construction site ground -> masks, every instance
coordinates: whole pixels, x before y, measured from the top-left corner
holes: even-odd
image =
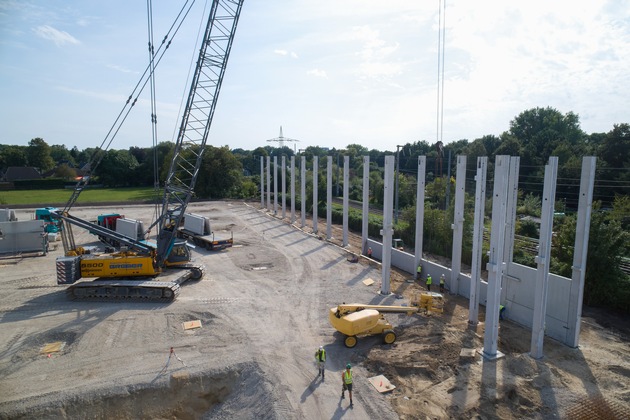
[[[409,305],[411,297],[425,289],[407,274],[392,271],[390,296],[381,294],[381,265],[364,257],[352,263],[351,253],[360,253],[361,237],[350,233],[347,248],[341,248],[342,227],[332,226],[332,240],[327,240],[326,220],[320,218],[316,235],[309,219],[301,230],[299,213],[294,227],[290,224],[288,210],[285,219],[260,209],[260,203],[233,202],[192,203],[187,210],[210,217],[216,236],[234,235],[234,247],[217,253],[194,248],[193,254],[208,267],[204,280],[184,284],[177,300],[171,303],[105,302],[75,302],[67,299],[65,286],[56,285],[55,259],[63,254],[61,242],[52,242],[49,254],[2,255],[0,261],[0,419],[140,419],[259,419],[475,419],[630,418],[630,334],[627,319],[601,311],[584,309],[579,348],[570,348],[547,337],[542,360],[529,357],[531,331],[506,319],[500,323],[498,349],[506,356],[492,362],[479,356],[484,334],[483,311],[477,327],[469,327],[467,298],[446,294],[444,313],[385,315],[396,326],[397,342],[384,346],[380,337],[362,337],[354,349],[345,348],[342,335],[330,327],[328,309],[342,303]],[[104,212],[117,212],[150,225],[155,208],[144,205],[75,208],[72,215],[91,221]],[[352,363],[354,375],[353,408],[341,396],[341,372],[346,363]],[[314,353],[321,344],[328,352],[325,381],[317,376]],[[382,374],[395,388],[380,394],[368,379]],[[75,230],[77,244],[103,247],[92,234]],[[17,210],[19,221],[32,219],[33,209]],[[185,329],[186,321],[198,321],[197,328]]]

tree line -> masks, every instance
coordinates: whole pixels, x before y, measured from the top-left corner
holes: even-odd
[[[397,158],[396,182],[399,216],[396,231],[411,247],[414,241],[417,156],[427,156],[424,247],[429,252],[449,257],[452,244],[451,224],[454,201],[454,177],[455,155],[467,155],[465,237],[463,261],[470,261],[474,204],[474,176],[477,157],[488,156],[488,196],[491,197],[495,155],[520,156],[518,218],[516,232],[519,238],[515,245],[514,261],[533,267],[538,229],[535,219],[540,214],[544,167],[551,155],[559,158],[556,210],[559,216],[554,222],[553,272],[570,277],[581,166],[582,156],[597,156],[597,166],[593,216],[591,222],[585,302],[594,305],[612,304],[616,308],[630,312],[630,280],[622,268],[630,266],[630,218],[630,125],[626,123],[615,124],[609,132],[587,134],[581,129],[578,116],[571,112],[564,114],[550,107],[528,109],[510,121],[509,129],[500,135],[487,135],[472,141],[464,139],[443,145],[422,140],[407,143],[395,151],[369,150],[359,144],[350,144],[343,148],[327,149],[313,145],[299,152],[307,161],[307,210],[312,211],[312,160],[318,155],[321,169],[325,167],[327,155],[333,158],[333,194],[341,197],[343,190],[343,156],[350,156],[349,199],[362,201],[363,156],[370,156],[370,203],[378,207],[382,205],[384,156],[394,154]],[[0,172],[11,166],[34,166],[42,173],[50,172],[52,177],[73,180],[96,153],[104,153],[103,159],[92,175],[97,183],[108,187],[153,186],[164,182],[175,145],[171,142],[162,142],[154,148],[130,147],[126,150],[68,149],[62,145],[49,145],[41,138],[34,138],[25,146],[0,145]],[[243,198],[260,198],[260,159],[272,156],[291,158],[295,153],[288,147],[261,147],[251,150],[207,146],[195,190],[197,197],[203,199]],[[325,171],[321,170],[318,196],[325,206],[326,194]],[[490,201],[485,205],[488,218],[491,205]],[[296,168],[301,160],[296,157]]]

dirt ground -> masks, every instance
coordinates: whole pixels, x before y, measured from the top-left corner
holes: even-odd
[[[505,319],[499,329],[499,349],[506,357],[486,362],[477,351],[461,357],[462,349],[482,349],[484,319],[473,329],[467,324],[468,300],[446,294],[444,312],[409,316],[389,313],[386,318],[396,326],[397,342],[383,346],[379,337],[360,338],[355,349],[344,348],[343,337],[328,324],[327,310],[342,302],[406,305],[423,288],[406,274],[392,271],[390,296],[380,295],[380,265],[361,256],[358,263],[348,262],[349,252],[360,252],[360,237],[350,233],[350,247],[340,248],[341,227],[332,226],[332,241],[326,241],[326,220],[319,219],[319,234],[313,234],[310,223],[302,230],[262,210],[257,203],[214,202],[191,204],[189,211],[209,216],[218,235],[233,231],[235,247],[218,253],[195,249],[194,253],[208,268],[205,280],[184,285],[176,301],[169,304],[67,301],[65,287],[56,285],[54,259],[62,254],[60,241],[48,255],[0,258],[0,412],[0,419],[52,418],[163,419],[219,418],[310,419],[332,418],[383,419],[518,419],[525,418],[630,419],[630,328],[628,319],[585,308],[578,349],[572,349],[546,338],[542,360],[529,358],[530,331]],[[347,362],[352,363],[355,377],[354,408],[340,398],[340,373]],[[148,205],[106,208],[149,224],[152,210]],[[318,379],[313,354],[320,344],[328,351],[326,381]],[[379,394],[367,379],[382,374],[396,387],[392,391]],[[74,215],[91,221],[106,209],[75,208]],[[75,232],[78,243],[98,246],[91,234]],[[201,320],[201,328],[184,331],[183,322]],[[29,220],[32,208],[18,211],[18,220]],[[50,343],[62,343],[58,349],[44,349]],[[367,278],[376,281],[371,287],[362,284]]]

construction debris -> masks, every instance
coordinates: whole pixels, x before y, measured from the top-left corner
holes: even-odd
[[[193,321],[188,321],[183,323],[183,326],[184,330],[188,330],[192,329],[201,328],[202,325],[200,320],[191,320]]]
[[[381,393],[393,391],[396,387],[383,375],[379,375],[367,379],[374,386],[377,391]]]

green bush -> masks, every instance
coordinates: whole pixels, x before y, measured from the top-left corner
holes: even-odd
[[[27,180],[19,180],[13,181],[16,190],[44,190],[59,189],[63,189],[66,183],[66,181],[62,178],[45,178],[47,179]]]

